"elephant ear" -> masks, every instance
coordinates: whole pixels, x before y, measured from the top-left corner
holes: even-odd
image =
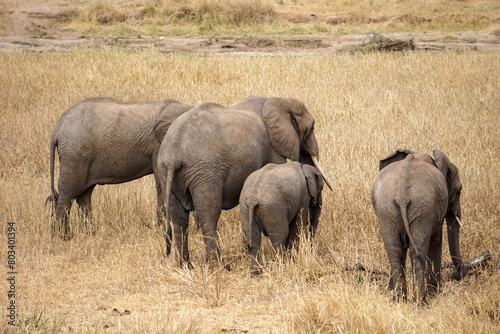
[[[436,149],[432,151],[434,156],[434,161],[437,167],[441,172],[447,181],[448,183],[448,178],[450,163],[449,159],[447,157],[442,151]]]
[[[153,132],[157,140],[161,143],[169,128],[173,121],[181,115],[187,111],[193,108],[195,106],[180,103],[174,100],[166,100],[166,106],[161,110],[156,119],[153,126]]]
[[[403,160],[410,154],[414,154],[414,152],[410,150],[404,149],[398,149],[383,159],[379,161],[379,171],[386,167],[392,163]]]
[[[452,164],[444,153],[438,150],[433,150],[434,159],[437,167],[441,172],[445,178],[447,186],[448,194],[448,210],[452,210],[452,214],[456,215],[460,218],[461,217],[460,200],[460,192],[462,188],[462,184],[459,176],[459,172],[457,167],[453,164]]]
[[[302,170],[304,175],[306,179],[308,191],[312,199],[312,205],[316,206],[317,204],[321,205],[321,192],[324,186],[324,181],[319,170],[312,166],[306,165],[302,165]]]
[[[305,112],[306,108],[300,101],[293,99],[280,98],[276,97],[270,97],[264,104],[262,111],[262,116],[268,132],[272,146],[278,154],[293,161],[299,161],[300,145],[300,134],[299,130],[301,117]]]

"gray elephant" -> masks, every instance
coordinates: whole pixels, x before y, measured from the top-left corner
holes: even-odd
[[[238,205],[240,193],[245,179],[254,171],[269,163],[282,164],[287,160],[317,163],[318,147],[314,133],[314,118],[301,101],[287,98],[250,96],[239,104],[227,107],[212,103],[207,103],[197,106],[174,121],[162,143],[158,157],[158,167],[162,186],[165,190],[165,199],[169,206],[168,214],[172,219],[175,242],[180,256],[180,265],[192,266],[189,260],[188,239],[188,224],[189,212],[194,210],[196,219],[201,226],[209,262],[220,260],[220,250],[217,231],[217,223],[222,209],[227,210]],[[166,254],[170,254],[171,244],[171,231],[167,231],[167,241]]]
[[[177,117],[193,107],[170,99],[157,101],[129,103],[103,97],[87,98],[70,107],[61,115],[54,128],[50,142],[50,166],[51,194],[47,199],[55,208],[56,219],[60,225],[58,230],[53,223],[52,230],[53,236],[62,233],[63,239],[70,239],[71,233],[68,222],[68,215],[74,198],[87,223],[91,221],[91,194],[96,185],[124,183],[154,173],[157,187],[158,205],[157,213],[158,219],[165,214],[163,209],[164,199],[157,172],[157,157],[161,142],[170,125]],[[59,194],[54,190],[54,164],[56,147],[58,153],[60,165],[58,184]]]
[[[277,252],[285,248],[289,249],[298,246],[300,227],[309,226],[306,233],[313,237],[317,228],[321,211],[322,199],[321,194],[324,184],[321,174],[317,168],[297,162],[288,162],[284,164],[269,164],[251,174],[246,180],[243,186],[240,197],[240,210],[245,234],[247,238],[251,260],[251,270],[254,275],[260,273],[259,262],[259,252],[261,240],[261,232],[270,238],[273,247]]]
[[[429,155],[400,149],[380,161],[379,172],[371,193],[371,200],[379,221],[381,232],[391,268],[391,275],[388,288],[396,292],[395,298],[406,297],[405,263],[408,247],[414,276],[414,298],[423,302],[426,300],[426,279],[431,293],[436,293],[441,276],[442,228],[444,219],[446,217],[450,252],[456,271],[452,276],[458,280],[466,275],[466,270],[460,254],[459,241],[459,232],[461,215],[460,196],[462,185],[457,167],[451,163],[444,153],[438,150],[433,151],[434,159]]]

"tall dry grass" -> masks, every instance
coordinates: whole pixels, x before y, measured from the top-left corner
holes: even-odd
[[[77,14],[66,26],[89,35],[114,35],[118,37],[132,37],[148,35],[188,35],[219,36],[252,34],[319,33],[365,33],[369,31],[378,31],[383,33],[398,32],[430,32],[485,31],[490,32],[500,29],[498,1],[492,0],[473,1],[469,0],[456,0],[444,1],[422,0],[409,1],[403,0],[364,0],[360,1],[344,0],[327,1],[323,0],[199,0],[92,0],[75,3],[78,9]]]
[[[248,332],[252,333],[405,332],[493,333],[500,331],[500,274],[494,269],[499,265],[500,225],[499,216],[500,190],[500,55],[492,54],[444,52],[428,53],[337,55],[328,57],[270,56],[241,57],[159,53],[152,49],[138,52],[75,49],[67,53],[0,53],[0,144],[0,246],[1,262],[0,284],[1,332],[155,332],[178,333]],[[68,243],[50,238],[50,214],[43,204],[50,191],[48,145],[54,123],[67,107],[89,96],[106,96],[133,101],[173,98],[186,103],[197,104],[209,101],[229,106],[250,95],[294,97],[304,101],[314,115],[322,165],[333,182],[334,191],[324,190],[324,207],[318,233],[312,245],[303,244],[290,260],[276,258],[266,238],[262,248],[265,270],[260,278],[251,279],[238,209],[222,213],[219,223],[223,254],[234,269],[209,271],[204,264],[204,248],[201,232],[191,225],[190,244],[195,270],[179,270],[173,257],[165,258],[162,234],[154,227],[156,198],[152,176],[122,185],[97,186],[93,198],[94,219],[99,228],[95,236],[86,236],[72,211],[70,222],[76,237]],[[487,249],[495,255],[489,266],[457,282],[451,281],[447,270],[440,293],[423,309],[411,303],[392,303],[386,288],[388,277],[343,269],[359,262],[372,269],[388,272],[388,262],[368,194],[378,171],[378,160],[400,147],[428,153],[436,148],[442,150],[459,169],[464,186],[462,198],[463,224],[461,238],[462,254],[468,259]],[[10,220],[16,222],[17,282],[16,301],[20,328],[6,326],[7,224]],[[451,260],[444,239],[443,259]]]

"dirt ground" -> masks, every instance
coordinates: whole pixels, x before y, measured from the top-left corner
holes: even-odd
[[[266,36],[225,39],[181,38],[152,38],[130,39],[104,38],[89,38],[73,31],[63,30],[60,23],[75,11],[71,1],[55,1],[5,0],[0,8],[1,29],[0,34],[0,52],[23,50],[37,52],[50,51],[63,51],[75,47],[87,48],[92,47],[126,47],[136,49],[153,47],[165,53],[180,51],[185,52],[208,53],[226,53],[246,55],[255,55],[280,52],[296,54],[309,54],[324,55],[348,51],[369,41],[371,37],[367,34],[351,35],[317,34]],[[407,41],[412,40],[413,47],[418,50],[476,50],[482,52],[500,52],[500,33],[452,33],[448,34],[434,33],[418,33],[416,34],[388,34],[383,36],[391,40]]]

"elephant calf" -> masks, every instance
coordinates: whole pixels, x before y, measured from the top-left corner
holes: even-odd
[[[440,278],[442,243],[442,226],[445,217],[447,222],[449,249],[456,271],[452,276],[456,279],[460,279],[467,274],[461,257],[459,246],[459,221],[461,217],[460,196],[462,185],[457,169],[441,151],[433,150],[434,159],[428,154],[417,154],[409,150],[398,150],[380,161],[380,172],[377,177],[371,193],[371,198],[379,223],[384,243],[391,267],[391,275],[389,283],[389,290],[396,290],[396,297],[406,297],[405,267],[407,250],[409,249],[414,278],[414,299],[425,302],[426,295],[425,274],[431,292],[436,292]]]
[[[308,226],[308,215],[310,215],[309,233],[313,236],[317,227],[322,203],[321,193],[323,188],[324,182],[319,170],[315,167],[297,162],[289,162],[284,164],[269,164],[251,174],[244,183],[240,197],[240,209],[244,230],[249,246],[249,253],[251,257],[251,266],[252,274],[260,274],[258,252],[260,247],[261,237],[261,232],[270,238],[273,248],[277,251],[285,246],[288,250],[294,245],[298,245],[300,217],[302,218],[302,226]]]

